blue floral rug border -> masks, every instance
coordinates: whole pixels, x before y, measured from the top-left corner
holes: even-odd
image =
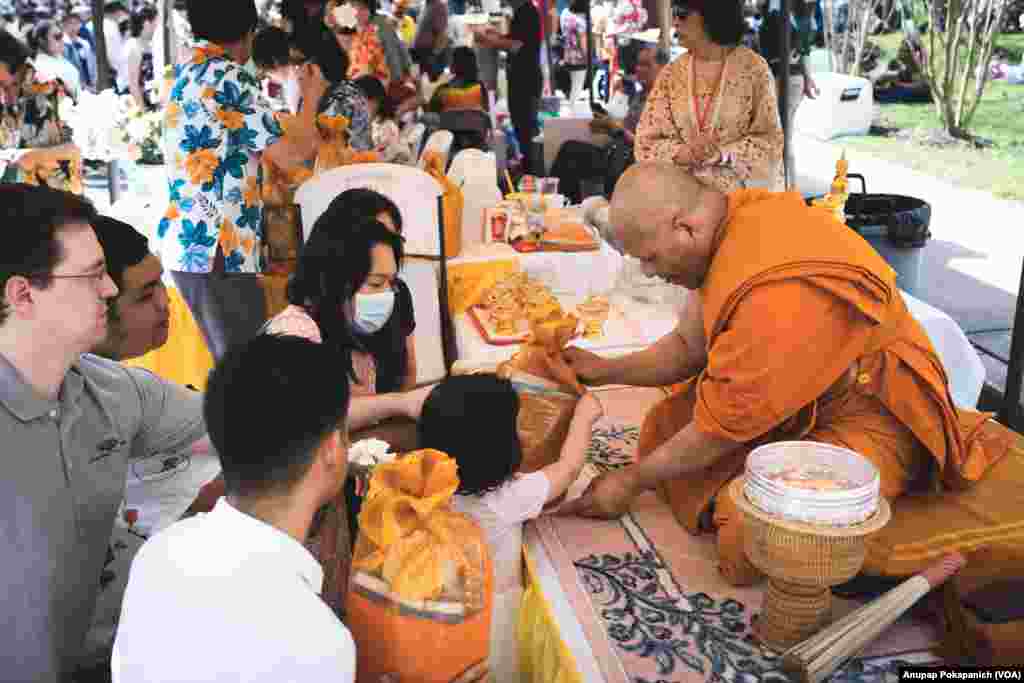
[[[777,654],[760,646],[750,630],[746,616],[750,612],[744,604],[731,598],[719,599],[702,592],[687,592],[678,582],[636,519],[629,513],[620,522],[637,551],[620,554],[588,555],[573,562],[580,580],[600,617],[611,643],[623,652],[654,660],[657,678],[633,677],[633,683],[668,683],[682,680],[679,676],[696,673],[711,683],[788,683],[789,677],[781,669]],[[928,653],[906,653],[901,655],[853,660],[830,678],[830,683],[887,683],[898,680],[901,667],[935,663]],[[639,439],[639,427],[612,425],[595,430],[588,454],[589,463],[602,472],[620,468],[632,461],[632,453],[613,441],[632,449]]]

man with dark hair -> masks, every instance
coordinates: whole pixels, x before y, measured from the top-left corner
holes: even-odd
[[[92,224],[106,258],[108,272],[119,289],[119,295],[110,302],[109,324],[107,337],[93,352],[113,360],[124,360],[138,357],[163,346],[167,341],[169,330],[169,299],[162,279],[163,269],[159,259],[149,251],[148,239],[128,224],[110,217],[100,216]]]
[[[6,680],[50,682],[67,679],[82,664],[86,633],[93,615],[117,510],[123,498],[129,460],[143,462],[160,453],[187,463],[195,452],[207,449],[199,395],[164,382],[147,371],[128,368],[86,353],[106,339],[108,328],[108,304],[119,292],[107,271],[103,251],[91,226],[97,216],[91,203],[72,194],[17,183],[0,186],[0,222],[10,230],[0,255],[0,440],[5,452],[0,479],[0,546],[6,586],[0,608],[0,659]]]
[[[231,344],[253,337],[265,320],[264,294],[257,276],[262,270],[262,194],[260,166],[264,156],[281,170],[297,166],[314,157],[319,139],[316,127],[317,106],[327,86],[317,67],[306,65],[300,73],[303,106],[289,135],[284,135],[269,106],[261,100],[258,78],[249,63],[258,19],[254,0],[186,0],[186,8],[190,25],[197,42],[191,57],[174,66],[164,139],[170,158],[180,160],[167,166],[170,204],[158,228],[159,254],[202,331],[213,357],[218,359]]]
[[[211,375],[203,408],[212,441],[221,455],[227,494],[211,512],[176,523],[144,544],[135,559],[126,592],[112,661],[113,683],[210,682],[353,681],[355,669],[355,647],[350,634],[319,595],[323,581],[323,568],[304,546],[317,511],[339,494],[347,473],[348,454],[347,417],[349,398],[346,364],[335,347],[295,337],[264,335],[228,350]]]

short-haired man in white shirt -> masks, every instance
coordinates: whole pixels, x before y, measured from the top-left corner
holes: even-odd
[[[339,494],[346,478],[348,442],[346,420],[349,401],[346,362],[338,348],[294,337],[262,335],[227,352],[210,376],[204,403],[209,436],[220,453],[227,494],[211,511],[174,524],[145,542],[133,562],[114,648],[112,671],[114,683],[158,683],[324,681],[343,683],[355,680],[355,647],[350,634],[319,595],[323,580],[322,568],[304,545],[317,510]]]

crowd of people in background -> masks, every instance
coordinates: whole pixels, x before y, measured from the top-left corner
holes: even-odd
[[[29,47],[37,70],[54,78],[59,78],[73,96],[84,90],[95,92],[99,86],[95,21],[91,4],[82,2],[66,3],[41,3],[29,11],[16,12],[13,2],[0,3],[0,28],[20,39]],[[158,84],[153,67],[153,38],[156,30],[158,13],[154,3],[135,0],[116,0],[104,3],[102,21],[106,46],[106,56],[115,89],[122,94],[129,94],[141,109],[152,110],[156,108]]]

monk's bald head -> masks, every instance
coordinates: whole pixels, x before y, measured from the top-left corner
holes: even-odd
[[[645,272],[692,289],[699,287],[709,266],[715,236],[725,216],[726,200],[722,194],[702,183],[683,169],[673,164],[646,162],[633,165],[617,182],[611,204],[610,215],[614,236],[626,253],[643,261]]]
[[[636,222],[636,216],[667,211],[689,214],[698,206],[704,187],[698,180],[673,164],[654,162],[641,162],[630,167],[617,182],[611,204],[612,220],[616,226],[632,227],[631,223]],[[621,214],[622,223],[616,220],[616,213]],[[635,227],[643,229],[651,226],[642,224]]]

